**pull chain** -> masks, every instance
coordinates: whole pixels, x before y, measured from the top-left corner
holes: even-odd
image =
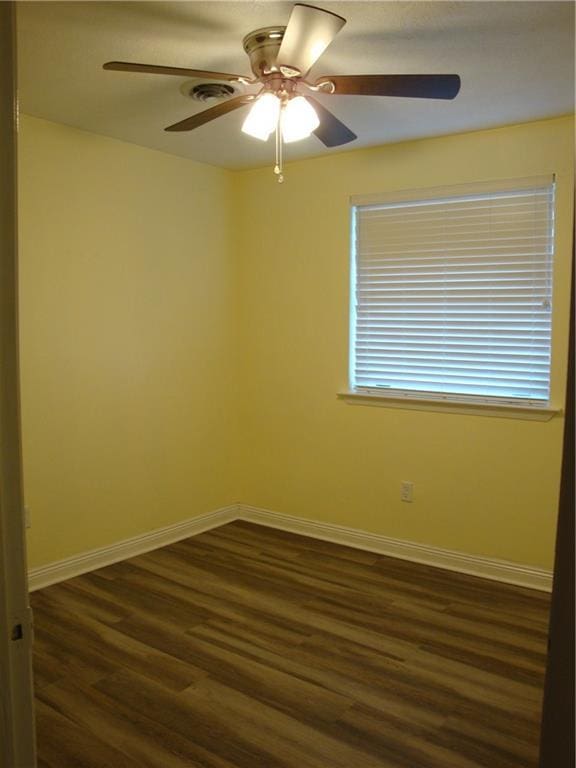
[[[275,155],[276,163],[274,169],[274,173],[276,174],[278,183],[284,183],[283,168],[283,146],[281,129],[282,115],[282,109],[281,111],[276,125],[275,134]]]

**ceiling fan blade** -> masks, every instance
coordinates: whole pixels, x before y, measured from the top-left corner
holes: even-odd
[[[234,74],[184,68],[144,64],[112,61],[104,64],[102,69],[109,70],[142,73],[179,76],[180,77],[185,77],[231,81],[239,80],[242,76]]]
[[[240,96],[226,100],[208,109],[193,115],[177,123],[167,127],[164,130],[174,132],[191,130],[241,107],[251,102],[255,99],[254,95],[245,94]]]
[[[318,127],[314,130],[314,134],[320,139],[325,146],[332,147],[339,146],[355,140],[358,137],[344,124],[318,101],[306,94],[306,99],[311,103],[318,116],[320,123]]]
[[[406,75],[345,75],[323,76],[316,81],[315,86],[328,82],[334,83],[334,95],[364,95],[443,99],[453,99],[458,93],[460,89],[460,76],[453,74],[408,74]],[[329,93],[328,89],[322,92]]]
[[[328,11],[304,4],[297,3],[293,9],[278,52],[276,63],[276,67],[294,68],[304,77],[336,36],[347,20]]]

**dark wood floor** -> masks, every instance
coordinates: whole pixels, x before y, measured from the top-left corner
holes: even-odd
[[[530,768],[536,765],[548,611],[548,596],[247,524],[237,522],[200,536],[34,593],[38,744],[41,768],[180,768],[186,766],[211,768]]]

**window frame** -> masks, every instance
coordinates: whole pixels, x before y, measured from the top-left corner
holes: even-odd
[[[356,271],[357,267],[356,238],[357,208],[368,206],[464,197],[472,195],[506,192],[545,186],[552,186],[552,249],[551,258],[552,286],[554,282],[556,254],[556,236],[555,225],[557,201],[556,174],[540,176],[517,179],[492,180],[475,183],[417,189],[410,189],[378,194],[351,196],[349,202],[350,227],[349,254],[349,287],[350,291],[349,312],[348,388],[338,393],[338,397],[354,404],[371,405],[422,410],[437,410],[458,413],[467,413],[539,420],[548,420],[562,411],[553,406],[553,366],[550,360],[548,372],[549,400],[502,396],[433,392],[422,389],[418,390],[376,388],[354,385],[356,357]],[[550,345],[550,357],[553,352],[553,335],[551,334]],[[551,317],[551,333],[554,325],[553,317]]]

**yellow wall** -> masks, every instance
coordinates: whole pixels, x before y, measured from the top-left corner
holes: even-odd
[[[573,177],[572,121],[568,118],[331,155],[288,165],[285,185],[277,185],[270,169],[232,173],[25,116],[20,137],[21,320],[23,435],[26,504],[30,507],[29,565],[41,565],[143,533],[237,501],[431,545],[546,567],[552,564],[563,418],[539,422],[400,409],[350,406],[335,397],[346,386],[348,358],[349,195],[557,172],[558,176],[557,263],[555,290],[554,400],[562,403],[567,339],[571,201]],[[415,482],[415,503],[400,503],[400,480]]]
[[[26,504],[30,507],[29,565],[36,566],[108,544],[235,502],[231,456],[235,425],[232,343],[234,282],[229,221],[230,174],[224,171],[77,130],[23,116],[20,134],[20,250],[23,441]]]
[[[563,421],[559,416],[546,423],[480,416],[350,405],[336,399],[336,393],[346,388],[348,359],[349,251],[349,195],[558,173],[553,395],[556,405],[563,402],[567,338],[573,172],[573,120],[561,119],[349,152],[288,165],[285,184],[275,184],[270,168],[236,174],[236,228],[239,232],[242,270],[239,281],[242,372],[242,428],[245,456],[239,498],[253,505],[440,547],[546,567],[552,565]],[[400,481],[415,482],[415,503],[400,502]]]

